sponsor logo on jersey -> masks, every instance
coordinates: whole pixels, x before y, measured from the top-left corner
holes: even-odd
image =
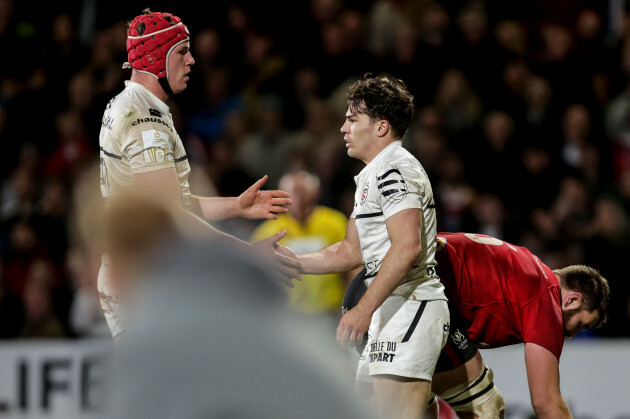
[[[455,329],[455,330],[450,336],[453,341],[454,344],[460,349],[464,349],[468,347],[468,341],[465,336],[465,335],[461,333],[459,329]]]
[[[152,108],[149,108],[149,111],[150,115],[158,117],[162,117],[162,113],[157,110]]]
[[[118,297],[114,295],[109,295],[99,291],[98,293],[100,300],[106,302],[110,304],[120,304],[120,301]]]
[[[161,124],[165,126],[170,129],[170,126],[166,122],[159,118],[147,117],[149,118],[139,118],[131,124],[133,125],[131,126],[135,126],[140,124],[152,122]]]
[[[114,119],[113,117],[107,114],[105,114],[102,119],[102,127],[107,129],[111,131]]]
[[[161,131],[153,130],[149,130],[145,131],[141,131],[144,149],[143,153],[145,163],[161,163],[173,160],[173,155],[172,146],[169,141],[169,134]]]
[[[391,203],[398,203],[407,196],[408,192],[407,185],[400,171],[395,166],[385,167],[385,171],[379,176],[377,176],[377,186],[381,194]]]
[[[378,259],[376,259],[372,261],[363,262],[363,266],[364,266],[366,270],[371,270],[377,268],[379,265],[380,260]]]

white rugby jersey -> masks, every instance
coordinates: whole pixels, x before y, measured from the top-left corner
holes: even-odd
[[[134,181],[133,174],[166,168],[175,167],[179,180],[182,206],[190,210],[190,191],[188,179],[190,172],[190,167],[183,144],[174,127],[173,121],[167,105],[142,85],[131,81],[125,81],[126,88],[108,103],[103,117],[99,140],[100,144],[100,162],[101,172],[100,181],[102,197],[109,199],[123,189],[133,185]],[[119,299],[115,289],[111,285],[107,257],[103,257],[97,283],[100,303],[113,336],[116,337],[125,330],[121,319]]]
[[[181,140],[174,127],[173,121],[167,105],[142,85],[131,81],[125,81],[126,88],[108,103],[104,114],[99,138],[100,148],[101,175],[100,180],[102,197],[109,199],[123,188],[129,187],[134,184],[133,174],[171,167],[175,167],[179,178],[182,204],[185,208],[190,209],[190,191],[188,179],[190,172],[190,166]]]
[[[355,178],[357,187],[353,212],[350,217],[355,219],[361,247],[363,265],[366,269],[365,279],[367,287],[373,282],[391,245],[386,226],[386,219],[405,209],[416,208],[422,210],[421,246],[422,250],[412,268],[404,277],[394,293],[422,300],[446,299],[443,287],[435,272],[436,228],[436,218],[434,200],[431,185],[423,167],[413,155],[403,148],[401,141],[395,141],[380,152]],[[408,226],[415,229],[419,226]]]

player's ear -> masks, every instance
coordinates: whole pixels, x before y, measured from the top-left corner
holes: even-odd
[[[376,132],[379,137],[383,137],[384,136],[388,133],[390,128],[389,123],[387,120],[380,120],[375,123],[376,131]]]
[[[568,309],[578,309],[581,307],[583,298],[581,293],[576,291],[570,291],[565,297],[563,303],[563,308]]]

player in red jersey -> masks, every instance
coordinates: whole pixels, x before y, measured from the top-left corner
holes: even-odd
[[[526,366],[532,404],[539,418],[569,418],[571,414],[560,392],[558,362],[565,336],[573,337],[578,331],[601,325],[605,321],[609,294],[608,283],[596,270],[585,266],[576,265],[553,271],[528,250],[485,235],[462,233],[438,233],[439,249],[436,253],[437,271],[446,290],[451,318],[449,338],[438,362],[431,389],[453,407],[461,418],[477,417],[486,418],[503,417],[505,409],[502,397],[494,385],[491,369],[485,365],[477,348],[499,347],[524,342]],[[360,280],[349,287],[344,304],[346,309],[360,292]]]

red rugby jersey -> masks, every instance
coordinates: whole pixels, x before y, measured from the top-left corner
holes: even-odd
[[[560,286],[556,277],[549,268],[528,250],[485,235],[465,233],[438,233],[438,239],[442,238],[444,249],[436,252],[438,273],[445,287],[451,310],[456,309],[468,327],[470,338],[481,348],[500,347],[522,342],[531,342],[544,347],[559,357],[561,353],[564,340],[564,327],[561,308]]]

